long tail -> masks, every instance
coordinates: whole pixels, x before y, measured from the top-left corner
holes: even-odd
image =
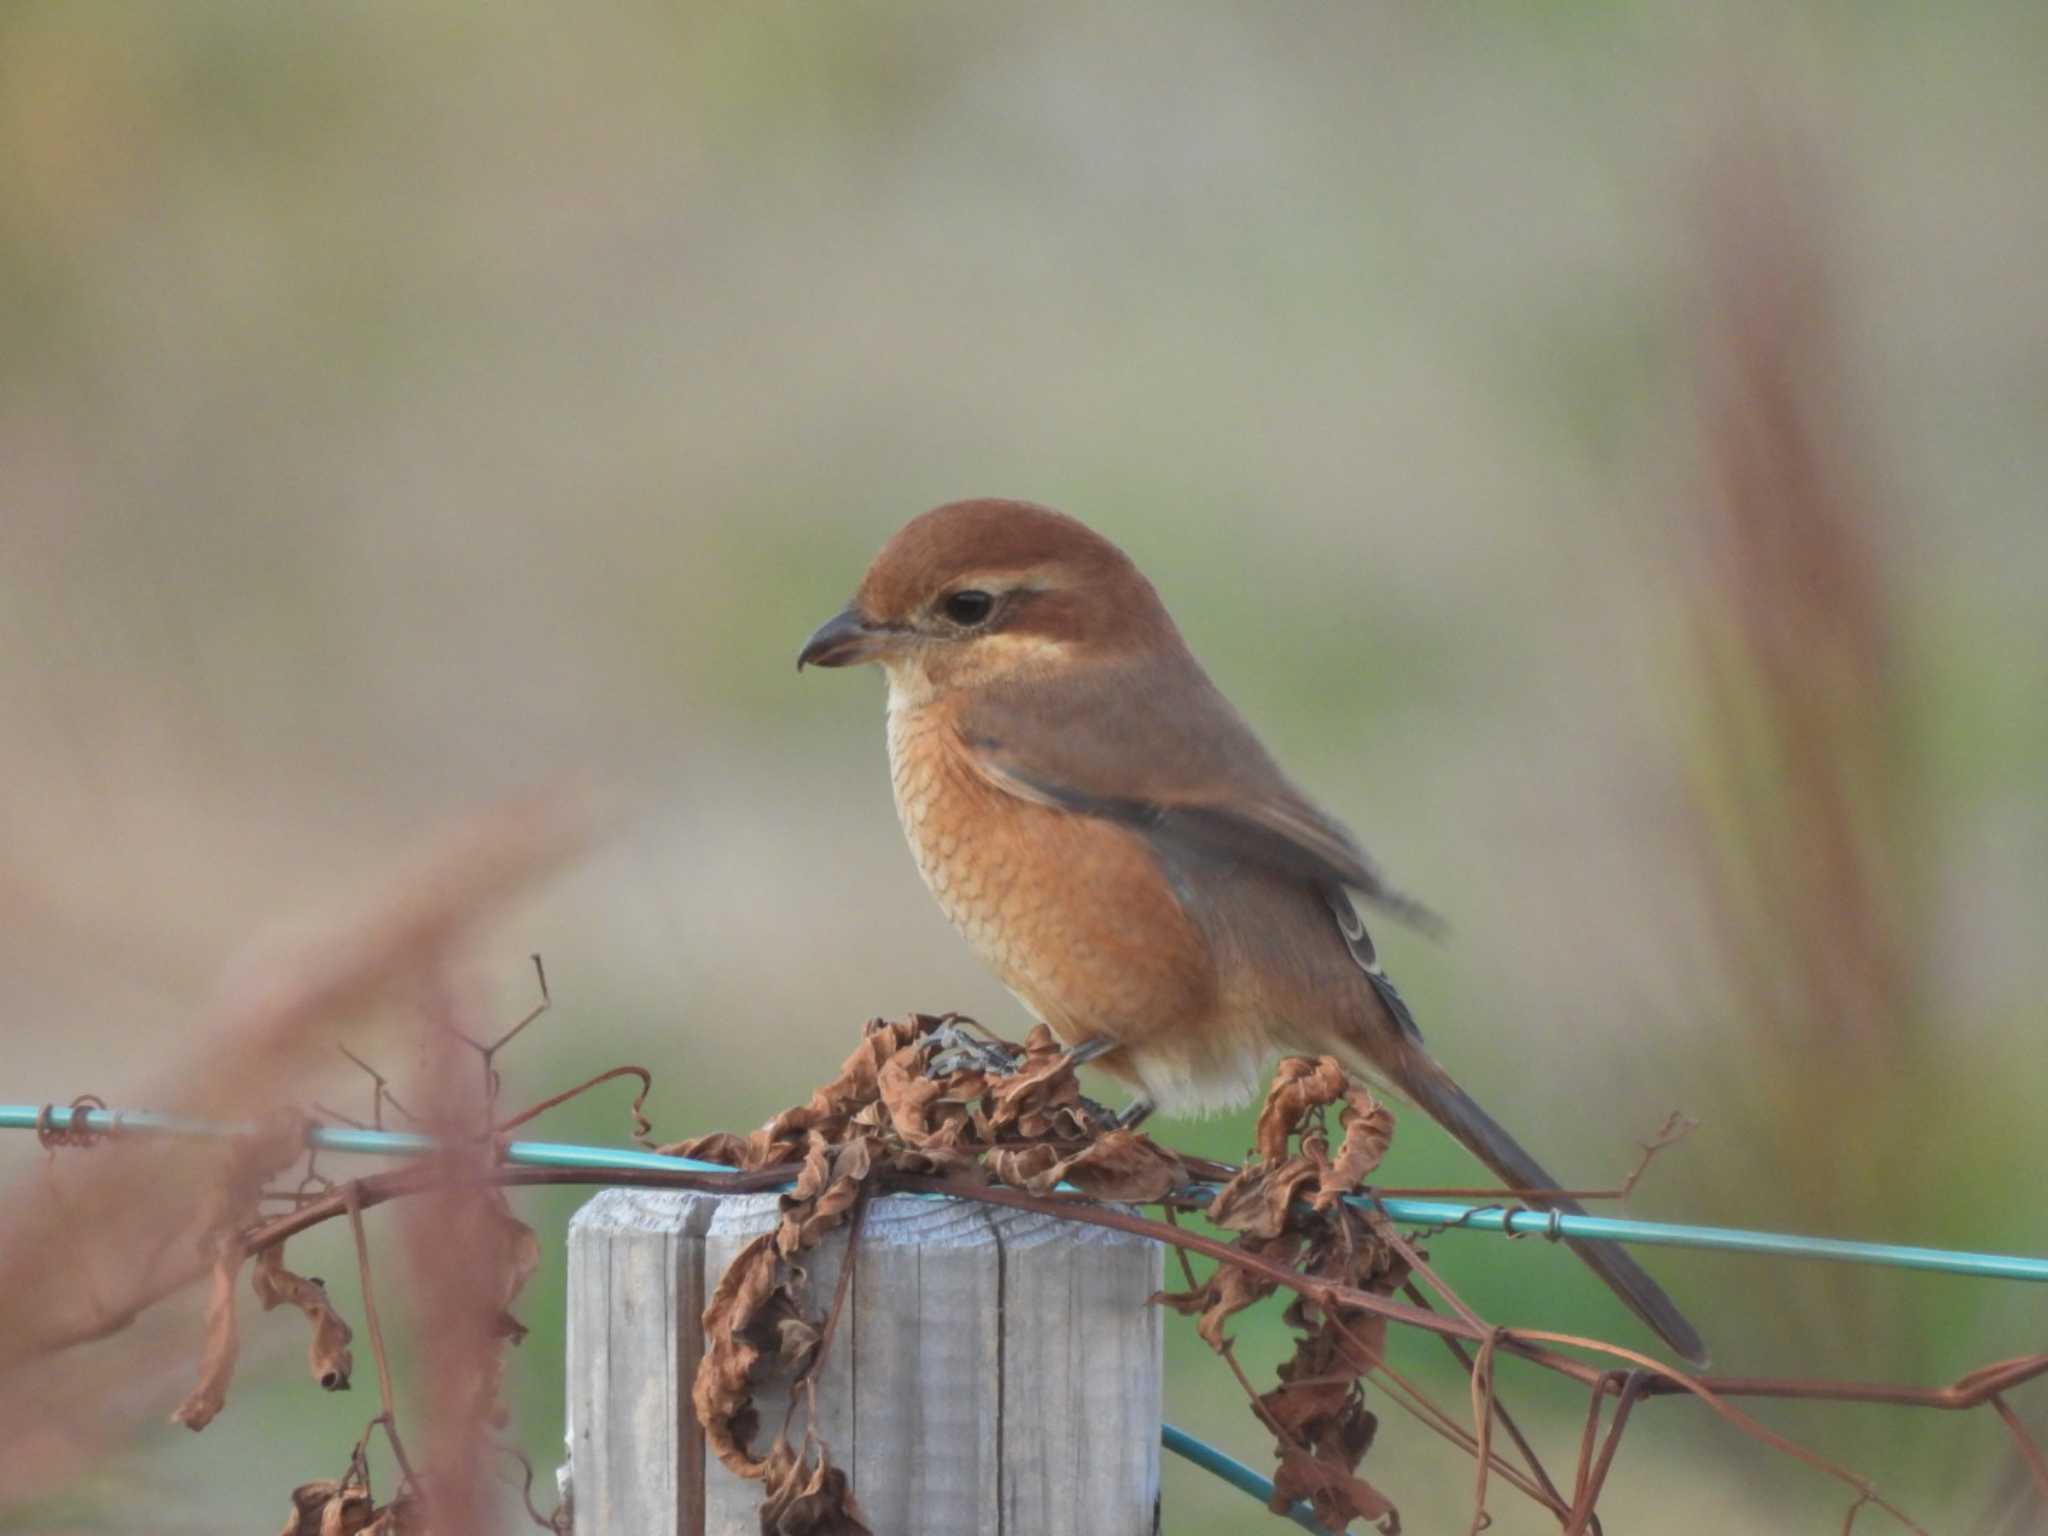
[[[1404,1052],[1401,1070],[1392,1074],[1396,1086],[1423,1108],[1509,1186],[1518,1189],[1556,1188],[1556,1181],[1418,1046]],[[1621,1247],[1613,1243],[1566,1239],[1568,1246],[1673,1350],[1701,1367],[1708,1363],[1708,1351],[1696,1330],[1652,1278]],[[1583,1208],[1568,1198],[1544,1199],[1531,1196],[1530,1204],[1578,1214]]]
[[[1397,1026],[1397,1044],[1392,1052],[1369,1052],[1371,1063],[1513,1189],[1532,1190],[1558,1187],[1557,1182],[1516,1140],[1459,1087],[1423,1047],[1411,1016],[1390,983],[1374,965],[1367,973]],[[1566,1238],[1567,1245],[1673,1350],[1701,1367],[1708,1363],[1708,1351],[1700,1336],[1667,1295],[1620,1245]],[[1531,1196],[1530,1204],[1580,1214],[1583,1208],[1569,1198],[1544,1199]]]

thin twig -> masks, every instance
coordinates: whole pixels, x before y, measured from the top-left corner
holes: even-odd
[[[508,1045],[528,1027],[546,1013],[552,1006],[542,955],[537,952],[531,956],[541,1000],[524,1016],[496,1040],[489,1049],[493,1056]]]
[[[1699,1379],[1680,1372],[1632,1349],[1582,1337],[1543,1330],[1519,1329],[1503,1337],[1506,1342],[1550,1343],[1593,1351],[1627,1361],[1662,1378],[1675,1383],[1707,1405],[1715,1413],[1757,1439],[1843,1483],[1921,1536],[1928,1536],[1924,1529],[1882,1495],[1864,1478],[1781,1435],[1729,1403]]]
[[[1598,1423],[1598,1409],[1604,1393],[1598,1389],[1594,1394],[1581,1456],[1580,1474],[1570,1519],[1563,1536],[1576,1536],[1590,1525],[1597,1527],[1597,1518],[1593,1512],[1634,1405],[1642,1396],[1641,1388],[1649,1379],[1640,1371],[1610,1373],[1622,1379],[1616,1409],[1596,1458],[1590,1461],[1587,1455]]]
[[[488,1045],[457,1026],[453,1021],[453,1008],[438,1010],[437,1025],[441,1030],[477,1054],[481,1065],[486,1120],[493,1116],[503,1079],[495,1067],[495,1057],[532,1023],[549,1011],[552,1005],[541,955],[536,953],[531,956],[540,993],[540,1001],[524,1016]]]
[[[627,1076],[638,1078],[642,1087],[629,1106],[635,1123],[635,1139],[641,1146],[651,1146],[648,1136],[652,1128],[642,1109],[653,1087],[651,1074],[645,1067],[627,1064],[608,1069],[570,1088],[549,1096],[497,1125],[495,1134],[502,1135],[537,1118],[548,1111],[606,1082]]]
[[[1502,1425],[1516,1444],[1535,1482],[1546,1497],[1543,1501],[1561,1517],[1568,1512],[1568,1506],[1531,1443],[1496,1391],[1495,1406]],[[1475,1361],[1462,1342],[1448,1335],[1441,1335],[1442,1340],[1469,1377],[1475,1369]],[[1404,1283],[1404,1290],[1411,1300],[1427,1309],[1428,1303],[1412,1280]]]
[[[870,1186],[864,1182],[855,1198],[854,1206],[848,1220],[848,1237],[839,1272],[835,1282],[833,1298],[822,1325],[819,1343],[812,1362],[801,1379],[803,1384],[814,1383],[823,1370],[850,1291],[860,1242],[872,1196]]]
[[[1697,1129],[1699,1122],[1674,1109],[1650,1140],[1639,1144],[1639,1161],[1618,1185],[1603,1188],[1579,1189],[1556,1187],[1487,1185],[1475,1186],[1385,1186],[1373,1184],[1361,1192],[1374,1197],[1485,1199],[1497,1202],[1503,1198],[1545,1204],[1559,1200],[1598,1201],[1627,1199],[1658,1155]]]
[[[1486,1507],[1488,1476],[1494,1459],[1491,1448],[1494,1405],[1493,1376],[1495,1350],[1501,1330],[1491,1330],[1479,1348],[1470,1377],[1470,1391],[1475,1429],[1476,1460],[1472,1518],[1468,1528],[1468,1536],[1475,1536],[1491,1522]]]
[[[390,1090],[388,1080],[375,1068],[344,1046],[336,1045],[341,1054],[373,1079],[373,1129],[384,1130],[383,1107],[387,1102],[410,1123],[417,1123],[417,1118]]]
[[[1418,1249],[1398,1232],[1383,1216],[1379,1216],[1376,1232],[1408,1265],[1412,1273],[1420,1275],[1438,1295],[1462,1320],[1475,1327],[1484,1329],[1488,1326],[1430,1267]]]
[[[566,1528],[562,1510],[558,1509],[550,1515],[543,1515],[534,1502],[532,1493],[535,1471],[530,1461],[515,1445],[499,1444],[497,1449],[517,1462],[523,1476],[520,1492],[525,1511],[534,1525],[550,1532],[563,1533]]]
[[[356,1251],[365,1318],[377,1370],[382,1424],[407,1487],[416,1482],[416,1474],[404,1448],[397,1426],[391,1373],[371,1276],[366,1236],[362,1218],[361,1192],[356,1182],[351,1181],[340,1191],[350,1222]]]
[[[2002,1395],[1993,1394],[1989,1399],[1990,1404],[2011,1432],[2020,1455],[2028,1468],[2037,1494],[2044,1500],[2048,1500],[2048,1459],[2023,1422],[2005,1401]]]
[[[1371,1362],[1371,1372],[1391,1401],[1422,1425],[1467,1454],[1477,1456],[1480,1448],[1470,1431],[1392,1365],[1361,1336],[1354,1332],[1337,1313],[1330,1313],[1330,1321],[1359,1355]],[[1562,1498],[1545,1476],[1542,1486],[1501,1458],[1497,1452],[1490,1452],[1494,1473],[1561,1520],[1569,1512]],[[1467,1361],[1457,1340],[1449,1335],[1440,1336]],[[1496,1408],[1504,1422],[1511,1422],[1496,1398]]]

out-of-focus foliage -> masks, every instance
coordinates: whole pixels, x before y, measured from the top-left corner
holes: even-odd
[[[4,1100],[118,1097],[158,1076],[194,1034],[249,936],[348,891],[438,816],[575,765],[620,784],[625,834],[507,928],[495,973],[508,1021],[525,1008],[526,949],[545,951],[558,1006],[503,1063],[541,1087],[625,1057],[655,1068],[660,1134],[741,1129],[810,1092],[872,1015],[954,1008],[1021,1023],[921,892],[890,815],[873,678],[793,675],[794,650],[897,522],[956,494],[1026,495],[1082,514],[1134,552],[1213,671],[1295,773],[1455,927],[1448,946],[1390,932],[1381,946],[1445,1061],[1565,1177],[1597,1182],[1678,1104],[1705,1123],[1637,1192],[1638,1212],[2039,1251],[2048,1235],[2023,1175],[2048,1153],[2038,1085],[2048,879],[2047,523],[2044,10],[2034,5],[1751,7],[1745,21],[1677,3],[1474,9],[882,4],[500,8],[446,5],[21,4],[0,12],[0,966],[7,984]],[[1782,484],[1737,519],[1724,473],[1756,391],[1716,371],[1729,308],[1716,276],[1717,176],[1792,162],[1779,215],[1814,262],[1783,323],[1825,312],[1824,457],[1884,640],[1875,680],[1835,656],[1843,589],[1744,571],[1731,528],[1776,528]],[[1662,1254],[1654,1264],[1733,1370],[1938,1378],[2037,1340],[2041,1298],[1990,1285]],[[354,1437],[361,1407],[311,1392],[288,1327],[204,1438],[165,1428],[28,1524],[207,1530],[277,1502],[274,1466]],[[1820,1528],[1834,1493],[1670,1403],[1647,1407],[1602,1506],[1617,1529]],[[1867,1472],[1937,1524],[1984,1508],[2006,1452],[1980,1421],[1776,1406],[1770,1420]],[[1785,691],[1744,599],[1816,611],[1793,623],[1845,836],[1881,853],[1855,907],[1838,907],[1786,759]],[[1629,1325],[1565,1255],[1447,1234],[1433,1253],[1483,1313],[1629,1338]],[[559,1263],[537,1274],[514,1382],[519,1436],[542,1465],[560,1444]],[[1401,1476],[1414,1529],[1463,1519],[1469,1468],[1390,1422],[1374,1456]],[[1195,1345],[1178,1364],[1170,1412],[1255,1460],[1263,1438]],[[1410,1114],[1383,1177],[1466,1182],[1476,1171]],[[1245,1529],[1239,1498],[1173,1471],[1173,1531]],[[1812,933],[1911,992],[1863,1000],[1801,947]],[[1231,1157],[1250,1144],[1250,1116],[1159,1133]],[[618,1137],[625,1117],[579,1104],[542,1132]],[[1270,1372],[1283,1331],[1243,1322],[1247,1368]],[[553,1244],[575,1195],[520,1197]],[[1540,1528],[1501,1498],[1498,1529]]]

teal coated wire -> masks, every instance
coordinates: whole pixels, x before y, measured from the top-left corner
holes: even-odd
[[[1399,1223],[1520,1236],[1601,1240],[1869,1264],[1974,1277],[2048,1283],[2048,1258],[1943,1249],[1531,1209],[1519,1206],[1476,1206],[1447,1200],[1363,1195],[1349,1197],[1353,1204],[1381,1211]],[[220,1136],[248,1129],[147,1112],[0,1104],[0,1129],[35,1129],[46,1114],[53,1130],[83,1130],[98,1134],[125,1132],[186,1136]],[[517,1140],[505,1148],[505,1161],[516,1165],[586,1170],[732,1172],[724,1165],[636,1150]],[[316,1127],[308,1132],[308,1144],[318,1150],[385,1156],[417,1156],[434,1149],[432,1138],[411,1132]],[[1191,1185],[1186,1192],[1200,1197],[1213,1186]]]
[[[1978,1277],[2048,1282],[2048,1259],[1851,1241],[1757,1231],[1530,1210],[1522,1207],[1476,1206],[1441,1200],[1360,1195],[1347,1198],[1364,1209],[1377,1208],[1399,1223],[1552,1238],[1575,1237],[1866,1263]],[[203,1137],[219,1137],[246,1132],[252,1128],[149,1112],[54,1106],[0,1105],[0,1129]],[[502,1155],[508,1164],[590,1171],[681,1171],[730,1173],[726,1165],[632,1149],[517,1140],[506,1145]],[[435,1138],[414,1132],[318,1126],[307,1129],[307,1144],[316,1150],[390,1157],[420,1156],[435,1150]],[[1260,1473],[1173,1425],[1162,1424],[1161,1447],[1269,1505],[1274,1484]],[[1318,1536],[1332,1536],[1303,1502],[1286,1512],[1291,1523]],[[1213,1193],[1213,1186],[1190,1185],[1184,1194]]]
[[[1275,1490],[1272,1482],[1254,1469],[1170,1423],[1162,1424],[1161,1441],[1163,1448],[1269,1506]],[[1320,1536],[1333,1536],[1317,1519],[1306,1502],[1296,1502],[1286,1513],[1286,1518],[1302,1529]]]

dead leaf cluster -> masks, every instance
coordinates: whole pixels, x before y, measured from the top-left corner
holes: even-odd
[[[813,1156],[812,1137],[830,1146],[867,1141],[875,1169],[904,1174],[976,1174],[1025,1188],[1049,1189],[1063,1179],[1097,1198],[1138,1202],[1156,1198],[1187,1179],[1187,1167],[1175,1153],[1134,1132],[1115,1130],[1105,1112],[1082,1097],[1073,1064],[1050,1031],[1038,1025],[1021,1047],[972,1033],[957,1016],[912,1015],[901,1021],[873,1020],[835,1078],[815,1092],[806,1104],[784,1111],[747,1137],[721,1132],[663,1146],[659,1151],[751,1170],[804,1163]]]
[[[850,1219],[880,1175],[932,1175],[1005,1185],[1044,1197],[1063,1184],[1101,1201],[1153,1202],[1187,1183],[1190,1171],[1180,1156],[1114,1121],[1082,1097],[1072,1060],[1042,1025],[1019,1047],[973,1035],[956,1019],[915,1015],[899,1022],[873,1021],[835,1079],[746,1138],[720,1132],[663,1150],[751,1169],[795,1166],[777,1229],[748,1243],[718,1283],[705,1313],[707,1348],[692,1393],[710,1448],[734,1473],[763,1481],[778,1532],[864,1530],[811,1424],[798,1454],[782,1432],[760,1451],[755,1396],[771,1379],[806,1384],[829,1341],[832,1320],[809,1294],[806,1255]],[[1259,1119],[1256,1156],[1221,1188],[1206,1213],[1246,1254],[1352,1289],[1387,1295],[1406,1279],[1407,1268],[1367,1216],[1342,1202],[1378,1164],[1391,1136],[1392,1116],[1327,1057],[1284,1062]],[[1359,1516],[1393,1523],[1393,1505],[1355,1474],[1376,1428],[1359,1383],[1383,1343],[1385,1318],[1334,1311],[1299,1296],[1285,1315],[1299,1342],[1276,1387],[1256,1398],[1255,1409],[1279,1440],[1282,1505],[1304,1497],[1334,1526]],[[1227,1354],[1226,1321],[1275,1290],[1276,1281],[1250,1267],[1223,1262],[1207,1282],[1159,1299],[1199,1319],[1198,1330],[1211,1347]]]
[[[296,1487],[291,1494],[291,1509],[280,1536],[429,1536],[422,1501],[405,1494],[379,1507],[366,1484],[353,1470],[349,1478],[316,1480]]]
[[[754,1397],[772,1378],[792,1381],[798,1394],[823,1361],[834,1319],[811,1298],[806,1257],[828,1234],[847,1224],[883,1174],[936,1175],[1007,1184],[1043,1195],[1063,1181],[1101,1200],[1156,1201],[1189,1177],[1181,1158],[1141,1134],[1120,1128],[1081,1095],[1073,1062],[1043,1025],[1020,1047],[976,1035],[955,1018],[915,1015],[900,1021],[873,1020],[835,1079],[746,1138],[720,1133],[664,1148],[666,1152],[753,1169],[794,1165],[794,1182],[781,1198],[778,1228],[748,1243],[719,1282],[705,1311],[706,1352],[693,1387],[693,1403],[712,1450],[733,1472],[765,1484],[764,1529],[794,1536],[834,1536],[866,1530],[846,1482],[810,1423],[798,1450],[779,1432],[764,1452],[753,1448],[760,1425]]]
[[[1392,1137],[1392,1114],[1328,1057],[1282,1061],[1258,1117],[1254,1155],[1216,1194],[1204,1213],[1211,1223],[1235,1236],[1236,1249],[1331,1285],[1388,1297],[1407,1280],[1410,1267],[1384,1235],[1382,1220],[1342,1201],[1376,1168]],[[1377,1431],[1377,1418],[1366,1406],[1362,1379],[1383,1355],[1387,1317],[1296,1293],[1283,1318],[1297,1336],[1294,1355],[1279,1368],[1280,1385],[1254,1397],[1254,1412],[1275,1435],[1278,1460],[1273,1507],[1279,1513],[1305,1498],[1323,1523],[1336,1530],[1361,1517],[1398,1530],[1395,1505],[1356,1472]],[[1157,1298],[1178,1312],[1199,1317],[1197,1331],[1213,1350],[1230,1359],[1229,1319],[1273,1292],[1277,1282],[1247,1267],[1220,1262],[1205,1282]],[[1341,1141],[1333,1155],[1327,1121],[1329,1108],[1337,1106]]]

